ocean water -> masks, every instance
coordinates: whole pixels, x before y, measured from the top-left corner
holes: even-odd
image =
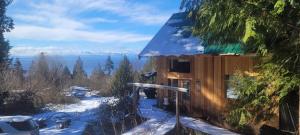
[[[88,75],[90,75],[94,68],[99,64],[102,66],[104,66],[107,58],[109,55],[69,55],[65,56],[49,56],[50,60],[53,60],[58,61],[69,68],[72,73],[73,69],[75,63],[78,58],[79,56],[83,62],[83,66],[85,71]],[[128,54],[127,56],[130,61],[131,62],[133,67],[136,70],[141,70],[146,61],[146,59],[138,59],[138,56],[134,54]],[[19,58],[25,71],[28,71],[32,63],[37,57],[38,56],[12,56],[13,59],[18,58]],[[114,55],[110,55],[114,64],[114,70],[116,70],[118,68],[119,64],[123,58],[125,56],[121,54],[112,54]]]

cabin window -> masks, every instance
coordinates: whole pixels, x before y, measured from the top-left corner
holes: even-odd
[[[190,73],[191,69],[190,70],[191,66],[190,60],[186,59],[171,59],[170,62],[169,71],[171,72],[186,73]]]
[[[177,87],[179,86],[179,80],[177,79],[168,79],[168,86]],[[176,92],[170,90],[169,89],[168,94],[171,100],[175,102],[176,98]]]
[[[230,84],[230,81],[232,77],[232,75],[225,75],[224,83],[225,82],[226,97],[230,99],[237,99],[237,97],[234,93],[234,89],[233,88]]]
[[[179,85],[178,80],[179,79],[168,79],[168,85],[174,87],[178,87],[178,83]]]
[[[183,93],[183,99],[188,100],[190,99],[190,93],[191,85],[191,81],[189,80],[183,80],[182,85],[184,86],[182,87],[188,89],[188,91]]]

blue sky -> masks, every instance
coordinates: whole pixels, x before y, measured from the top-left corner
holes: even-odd
[[[138,53],[144,48],[147,43],[156,33],[172,14],[179,11],[180,0],[15,0],[8,8],[8,15],[14,19],[15,25],[15,29],[5,35],[9,39],[12,47],[10,55],[35,55],[41,52],[45,52],[49,54],[58,55],[78,55],[91,54],[114,53]]]

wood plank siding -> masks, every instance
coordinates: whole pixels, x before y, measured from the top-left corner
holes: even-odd
[[[219,118],[224,111],[226,111],[226,104],[228,100],[226,96],[225,83],[225,76],[234,74],[237,70],[244,71],[253,71],[253,56],[230,56],[220,55],[216,56],[212,55],[193,55],[195,56],[172,57],[158,57],[157,62],[157,70],[158,74],[157,79],[157,84],[168,84],[168,79],[175,79],[179,80],[178,87],[182,87],[184,80],[190,80],[190,95],[188,99],[183,99],[183,93],[180,97],[180,104],[186,108],[189,115],[196,117],[202,117]],[[170,60],[178,58],[190,59],[191,67],[190,73],[185,73],[169,72]],[[173,95],[164,90],[158,90],[158,96],[159,106],[163,106],[162,105],[163,98],[168,98]]]

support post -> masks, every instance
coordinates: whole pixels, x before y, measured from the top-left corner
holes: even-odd
[[[300,134],[300,87],[299,85],[298,96],[298,100],[299,100],[298,105],[299,109],[298,107],[298,134]]]
[[[137,83],[128,83],[128,85],[132,85],[137,87],[148,88],[165,89],[173,91],[177,92],[176,93],[176,134],[180,134],[180,129],[181,123],[180,125],[180,120],[179,113],[180,115],[179,102],[179,92],[187,92],[188,90],[189,89],[176,87],[161,85],[153,84]]]
[[[179,113],[180,109],[179,111],[179,93],[180,92],[176,91],[176,134],[180,134],[180,126]]]

